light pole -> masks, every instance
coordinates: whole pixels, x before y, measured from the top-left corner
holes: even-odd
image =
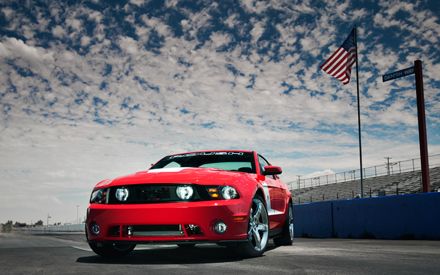
[[[76,208],[77,212],[77,218],[76,219],[78,225],[79,223],[79,219],[78,215],[79,211],[79,205],[76,205],[77,210]]]
[[[390,173],[390,161],[391,157],[385,157],[386,161],[387,160],[386,164],[387,170],[387,174],[389,177]]]

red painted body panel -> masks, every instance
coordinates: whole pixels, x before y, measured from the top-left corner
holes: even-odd
[[[233,217],[247,217],[248,208],[239,200],[231,200],[227,201],[214,201],[192,202],[167,203],[143,205],[92,205],[90,211],[89,220],[97,223],[101,225],[101,230],[104,234],[96,236],[88,232],[89,240],[94,240],[98,241],[111,240],[150,241],[181,241],[234,240],[245,239],[247,235],[247,219],[238,222],[233,221]],[[189,236],[186,231],[184,236],[167,236],[131,237],[127,236],[115,237],[110,237],[105,234],[111,226],[120,225],[144,225],[147,224],[158,224],[162,225],[175,224],[183,225],[188,224],[194,224],[200,226],[203,235]],[[213,228],[214,222],[220,220],[224,222],[228,225],[228,230],[223,234],[218,234],[214,233]]]
[[[139,204],[104,204],[90,203],[86,222],[87,233],[89,241],[122,241],[145,242],[153,241],[157,242],[166,241],[176,242],[185,241],[207,241],[216,242],[220,241],[243,240],[247,238],[248,218],[252,200],[258,191],[266,202],[270,217],[270,230],[280,228],[284,224],[287,205],[290,199],[290,193],[285,184],[281,183],[277,176],[265,176],[261,174],[259,166],[256,164],[256,174],[241,172],[233,172],[210,168],[185,168],[157,169],[140,172],[111,180],[103,180],[95,186],[94,190],[116,186],[126,186],[140,184],[182,184],[215,185],[219,186],[226,185],[234,187],[240,196],[238,199],[185,202],[178,202]],[[183,235],[177,236],[130,236],[124,233],[126,227],[136,225],[181,225],[183,229]],[[227,224],[227,231],[222,234],[215,233],[213,229],[214,223],[220,220]],[[200,227],[202,234],[190,236],[184,227],[189,224],[194,224]],[[91,234],[91,225],[97,223],[102,231],[97,235]],[[119,234],[111,234],[111,228],[120,227]],[[258,154],[254,152],[254,160],[258,165]],[[233,151],[237,152],[250,152],[248,151]]]

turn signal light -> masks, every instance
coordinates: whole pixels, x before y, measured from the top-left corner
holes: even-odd
[[[232,216],[232,220],[236,222],[242,222],[246,220],[247,216],[234,216],[233,218]]]
[[[211,197],[211,198],[218,199],[219,197],[219,195],[218,188],[214,188],[212,187],[207,189],[208,193]]]

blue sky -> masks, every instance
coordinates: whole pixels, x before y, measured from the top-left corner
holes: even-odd
[[[384,73],[410,67],[417,58],[423,60],[427,122],[430,154],[440,153],[440,40],[440,10],[437,1],[281,1],[142,1],[97,1],[2,1],[0,5],[0,186],[5,192],[0,193],[0,221],[10,219],[27,221],[43,219],[49,212],[55,221],[68,222],[76,219],[76,204],[84,214],[91,188],[97,181],[140,170],[167,154],[200,149],[254,149],[266,156],[271,162],[284,168],[283,180],[290,181],[301,175],[329,173],[358,168],[357,125],[355,77],[346,87],[319,70],[319,66],[346,38],[354,24],[358,25],[358,31],[364,166],[382,164],[386,155],[398,160],[418,157],[417,111],[413,76],[383,83],[381,77]]]

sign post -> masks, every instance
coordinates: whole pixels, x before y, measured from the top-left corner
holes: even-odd
[[[422,63],[419,59],[414,62],[415,80],[416,84],[417,104],[418,117],[419,139],[420,152],[421,158],[422,180],[422,186],[423,192],[430,192],[430,187],[429,164],[428,153],[427,136],[425,114],[424,91],[423,82]]]
[[[413,74],[415,74],[416,91],[417,103],[418,119],[419,137],[420,155],[421,159],[422,181],[422,192],[430,192],[429,160],[428,157],[427,134],[426,129],[425,111],[423,82],[422,63],[420,60],[416,60],[413,67],[408,68],[398,71],[386,74],[382,76],[383,82]]]

